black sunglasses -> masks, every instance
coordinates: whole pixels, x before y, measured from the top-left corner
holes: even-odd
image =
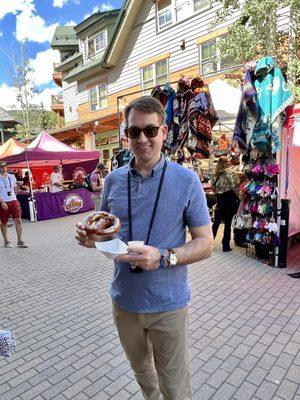
[[[142,131],[147,138],[152,138],[157,137],[160,126],[152,126],[150,125],[143,128],[141,128],[133,126],[129,127],[125,127],[125,133],[128,138],[133,139],[138,139],[140,135],[140,134]]]

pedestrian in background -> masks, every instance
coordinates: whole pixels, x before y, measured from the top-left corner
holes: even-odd
[[[159,400],[162,394],[165,400],[191,400],[191,393],[188,354],[187,324],[190,293],[187,278],[187,265],[208,258],[212,251],[213,239],[209,214],[203,189],[197,176],[194,172],[164,158],[161,151],[168,129],[165,123],[165,110],[159,101],[150,96],[145,96],[131,102],[124,110],[126,124],[125,133],[134,156],[126,166],[116,169],[108,175],[105,181],[100,210],[108,211],[120,218],[121,224],[120,238],[124,241],[141,240],[145,245],[129,245],[128,254],[118,256],[115,260],[115,268],[110,292],[112,298],[114,319],[121,343],[146,400]],[[83,224],[77,224],[77,233],[76,238],[84,247],[95,247],[96,236],[88,236]],[[186,226],[189,230],[192,239],[186,243]]]
[[[103,174],[105,173],[106,169],[105,165],[102,163],[98,163],[95,169],[91,174],[90,177],[90,181],[92,189],[92,197],[94,204],[95,210],[99,210],[100,206],[100,202],[103,186]]]
[[[29,246],[22,240],[22,230],[21,209],[20,205],[16,197],[15,190],[17,183],[16,179],[14,175],[7,172],[7,166],[5,162],[0,162],[0,209],[1,231],[4,241],[4,247],[11,248],[12,246],[11,242],[9,241],[7,227],[9,217],[13,218],[16,230],[17,236],[17,247],[22,248],[26,248]]]
[[[214,176],[211,181],[213,187],[215,192],[217,201],[214,215],[213,232],[215,238],[222,220],[224,223],[224,230],[222,242],[223,250],[225,252],[231,251],[230,245],[231,235],[231,226],[233,217],[236,213],[239,205],[239,199],[237,192],[240,180],[239,179],[238,174],[230,170],[231,163],[226,156],[221,156],[218,160]]]
[[[64,190],[64,186],[63,181],[64,179],[62,174],[60,170],[60,166],[59,165],[55,165],[53,168],[53,172],[50,175],[50,184],[49,189],[51,193],[56,193]]]

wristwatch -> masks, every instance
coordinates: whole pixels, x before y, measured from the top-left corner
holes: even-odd
[[[159,249],[161,258],[160,259],[160,264],[159,268],[169,267],[173,267],[177,265],[177,256],[174,250],[170,248],[171,249]]]
[[[169,248],[171,249],[167,249],[169,253],[168,262],[168,267],[175,267],[177,265],[178,259],[177,261],[177,256],[174,250],[175,249]]]

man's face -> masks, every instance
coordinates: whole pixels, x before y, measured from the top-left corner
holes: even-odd
[[[0,164],[0,174],[5,174],[7,172],[7,168],[6,164]]]
[[[160,126],[157,137],[151,138],[147,138],[143,131],[142,131],[137,139],[129,139],[129,145],[135,156],[138,161],[144,163],[154,162],[158,161],[159,157],[162,147],[163,142],[167,136],[167,127],[164,123],[162,126],[159,116],[155,113],[145,113],[138,110],[132,109],[129,114],[128,119],[128,127],[133,127],[144,128],[148,126]]]

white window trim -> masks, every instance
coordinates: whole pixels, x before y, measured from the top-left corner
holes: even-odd
[[[210,76],[216,74],[218,74],[221,69],[221,54],[219,48],[217,47],[218,41],[222,38],[220,37],[216,37],[199,44],[198,46],[199,62],[199,66],[200,74],[204,76]],[[216,46],[216,58],[217,70],[208,74],[204,74],[202,70],[202,46],[208,43],[212,43],[215,42]]]
[[[106,29],[99,32],[93,37],[90,38],[93,38],[94,42],[95,53],[93,54],[97,54],[103,51],[107,46],[107,30]],[[99,35],[104,34],[104,47],[97,51],[96,50],[96,37],[101,36]]]
[[[88,89],[88,94],[89,108],[90,112],[95,112],[100,110],[105,109],[109,107],[108,88],[107,82],[104,82],[100,84],[92,87]],[[100,101],[99,88],[104,85],[105,85],[106,89],[106,91],[107,105],[103,107],[100,107]],[[92,110],[91,107],[91,99],[90,92],[92,89],[96,89],[97,99],[97,108],[96,110]]]
[[[199,14],[211,8],[212,4],[212,0],[210,0],[210,1],[209,5],[208,5],[202,9],[193,12],[187,17],[177,21],[176,18],[176,10],[179,6],[176,7],[176,3],[174,2],[177,0],[171,0],[171,5],[168,7],[171,7],[172,18],[172,22],[168,24],[161,27],[160,28],[158,15],[159,13],[158,6],[158,2],[156,2],[155,7],[156,22],[157,28],[157,32],[160,32],[170,28],[189,19],[194,16]]]
[[[107,29],[105,29],[90,37],[88,36],[81,40],[81,49],[83,57],[84,62],[85,61],[94,56],[102,52],[106,49],[108,41],[108,36]],[[94,49],[96,49],[96,37],[100,35],[100,34],[104,33],[104,36],[105,46],[99,50],[94,52],[93,54],[89,54],[89,42],[93,39]]]
[[[144,87],[143,72],[144,68],[151,66],[153,66],[153,83],[152,88],[154,88],[157,84],[156,79],[157,81],[156,68],[156,64],[162,61],[166,61],[167,71],[166,73],[167,77],[167,83],[169,80],[169,60],[170,59],[166,58],[147,65],[141,68],[140,69],[142,87],[142,91],[143,93],[146,91],[150,90],[148,87],[148,89]]]

